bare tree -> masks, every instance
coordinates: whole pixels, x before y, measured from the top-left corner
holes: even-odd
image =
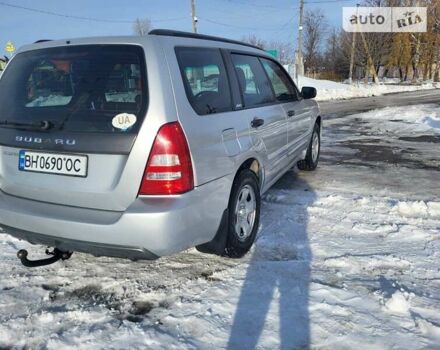
[[[293,45],[290,43],[283,42],[279,41],[270,41],[267,45],[267,49],[275,49],[278,53],[278,60],[283,64],[288,64],[292,62],[293,61],[294,53]]]
[[[135,35],[143,36],[147,35],[151,28],[151,21],[147,18],[142,18],[144,19],[138,18],[137,17],[133,24],[133,31]]]
[[[325,50],[323,56],[323,61],[322,63],[325,70],[320,75],[320,79],[341,80],[345,79],[349,72],[350,58],[350,51],[351,43],[347,41],[352,39],[344,32],[333,28],[328,36]]]
[[[264,40],[258,37],[254,34],[250,34],[247,36],[243,36],[241,39],[241,41],[248,43],[261,48],[264,49],[268,48],[267,47],[267,42]]]
[[[305,65],[306,71],[312,72],[316,72],[319,68],[321,60],[321,45],[323,40],[325,36],[325,31],[327,27],[327,23],[324,15],[321,9],[317,8],[319,9],[308,10],[305,15],[304,20],[304,51]]]
[[[247,36],[243,36],[240,40],[253,45],[259,47],[264,50],[273,49],[278,52],[278,60],[283,64],[287,64],[293,60],[293,46],[289,43],[278,41],[271,41],[269,42],[265,40],[260,38],[254,34],[250,34]]]
[[[367,82],[371,79],[375,81],[382,76],[386,77],[398,75],[401,80],[414,80],[427,79],[440,80],[440,38],[439,33],[440,29],[440,0],[424,0],[428,14],[427,33],[412,33],[408,32],[398,33],[358,33],[355,48],[355,57],[354,61],[356,76],[359,80],[363,77]],[[326,50],[323,56],[323,64],[325,71],[321,73],[320,77],[340,79],[346,76],[351,52],[352,37],[351,33],[341,32],[339,34],[333,33],[329,35]],[[417,0],[363,0],[361,4],[369,6],[414,6],[418,4]]]

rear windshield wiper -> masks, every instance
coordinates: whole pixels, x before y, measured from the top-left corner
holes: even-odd
[[[54,125],[49,121],[45,120],[38,122],[17,122],[5,120],[1,121],[0,122],[0,127],[7,127],[24,129],[41,130],[47,130],[51,129]]]

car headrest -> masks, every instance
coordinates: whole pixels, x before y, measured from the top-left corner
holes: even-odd
[[[245,74],[242,68],[236,67],[236,71],[239,82],[240,88],[243,93],[246,91],[246,79]]]

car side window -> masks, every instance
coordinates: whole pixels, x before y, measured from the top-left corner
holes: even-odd
[[[228,77],[221,53],[219,49],[205,48],[191,48],[181,47],[176,49],[177,57],[188,99],[195,111],[200,115],[210,114],[228,111],[232,111],[232,102],[229,84]]]
[[[245,107],[253,107],[274,102],[275,100],[269,81],[257,57],[240,54],[231,54],[232,60],[235,70]]]
[[[296,89],[291,82],[291,81],[283,69],[279,65],[274,62],[270,60],[261,58],[261,61],[266,72],[270,80],[277,101],[281,102],[285,102],[298,100],[298,97]]]

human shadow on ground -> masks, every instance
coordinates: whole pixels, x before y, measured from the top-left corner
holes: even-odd
[[[260,231],[253,249],[237,306],[227,347],[229,350],[264,348],[277,349],[308,349],[310,345],[309,294],[311,253],[308,236],[308,208],[316,200],[316,195],[304,176],[289,170],[263,197],[261,213]]]

